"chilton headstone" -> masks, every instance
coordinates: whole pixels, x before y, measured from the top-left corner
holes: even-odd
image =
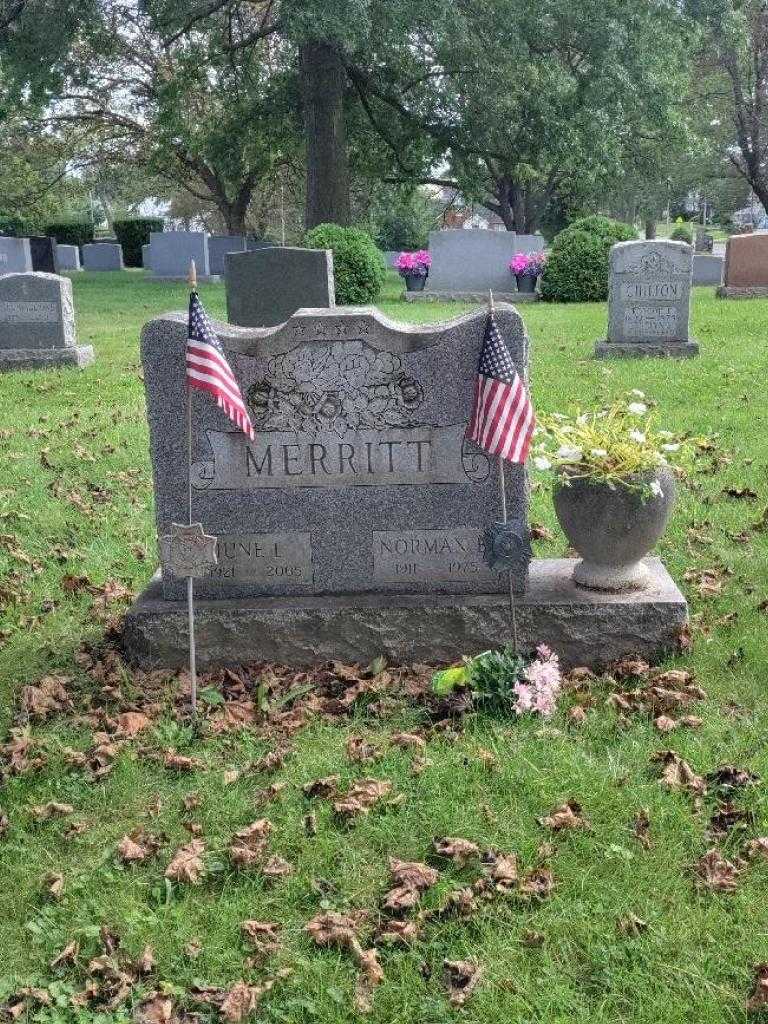
[[[286,247],[270,247],[259,250],[225,255],[227,312],[229,323],[246,327],[271,327],[285,322],[300,308],[326,309],[335,307],[335,290],[332,251]]]
[[[29,239],[0,236],[0,275],[15,273],[27,273],[32,272],[32,259]]]
[[[629,357],[662,356],[690,357],[698,354],[698,343],[689,337],[693,249],[684,242],[651,240],[618,243],[611,248],[607,341],[597,342],[596,353],[598,357]]]
[[[36,272],[7,275],[0,279],[0,370],[43,368],[71,365],[82,367],[94,361],[93,347],[77,345],[71,280],[60,276]]]
[[[724,272],[724,284],[716,291],[720,298],[755,298],[768,296],[768,233],[759,232],[752,234],[731,236],[727,241]]]
[[[370,308],[323,309],[302,309],[279,327],[251,329],[215,324],[250,410],[256,433],[253,443],[238,431],[206,395],[193,391],[193,518],[218,539],[218,564],[196,581],[198,657],[201,665],[264,659],[303,664],[335,658],[366,660],[380,653],[396,659],[445,661],[501,644],[509,638],[509,583],[506,573],[489,569],[483,557],[484,533],[500,516],[499,464],[465,439],[486,317],[482,311],[439,324],[408,326],[394,323]],[[519,623],[527,647],[543,638],[564,642],[563,660],[581,664],[589,646],[592,661],[636,649],[640,632],[646,652],[667,648],[685,616],[685,603],[661,568],[650,596],[618,601],[609,613],[610,642],[598,622],[606,598],[578,591],[571,579],[572,561],[535,562],[529,591],[520,594]],[[179,313],[150,322],[142,333],[142,354],[150,429],[158,536],[163,537],[187,515],[187,458],[185,364],[186,317]],[[185,582],[171,573],[163,551],[161,576],[154,580],[127,616],[122,639],[129,656],[144,664],[183,664],[187,656]],[[528,578],[527,479],[523,466],[507,466],[506,502],[519,545],[511,576],[520,593]],[[497,320],[521,375],[527,371],[528,341],[521,318],[513,308],[500,305]]]

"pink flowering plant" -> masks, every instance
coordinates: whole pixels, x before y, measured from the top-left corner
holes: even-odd
[[[432,258],[429,252],[425,250],[421,250],[414,252],[401,252],[395,261],[394,265],[402,278],[409,275],[426,276],[432,263]]]
[[[546,252],[532,252],[530,253],[517,253],[508,264],[508,268],[515,277],[531,277],[538,278],[543,271],[547,258]]]
[[[540,645],[532,657],[524,657],[508,647],[500,651],[488,651],[472,659],[464,659],[463,663],[435,674],[432,681],[433,692],[444,697],[457,689],[469,689],[479,704],[508,712],[513,711],[518,716],[530,714],[549,719],[555,713],[562,684],[562,676],[558,656],[544,645]]]

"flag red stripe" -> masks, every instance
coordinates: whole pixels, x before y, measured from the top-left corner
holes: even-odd
[[[230,401],[241,408],[243,412],[247,411],[242,398],[241,394],[222,382],[216,375],[208,372],[204,373],[194,368],[187,366],[187,378],[191,386],[195,386],[195,382],[203,382],[210,385],[224,396]]]
[[[187,350],[187,361],[194,360],[204,363],[212,363],[219,367],[223,376],[229,379],[233,387],[238,387],[237,382],[226,360],[212,347],[194,340],[190,340]]]

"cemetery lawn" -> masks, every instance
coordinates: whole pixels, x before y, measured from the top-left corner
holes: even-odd
[[[185,287],[146,282],[140,272],[76,275],[74,283],[80,342],[96,347],[96,364],[87,370],[0,375],[0,764],[0,1001],[18,1018],[45,1022],[178,1021],[186,1010],[237,1022],[255,989],[224,997],[240,980],[255,986],[290,968],[258,1005],[258,1019],[296,1024],[358,1020],[354,1004],[358,968],[349,949],[318,948],[303,928],[319,912],[368,910],[360,941],[369,950],[390,881],[388,858],[430,862],[441,874],[420,905],[433,912],[483,873],[476,858],[463,867],[433,855],[433,837],[459,837],[518,857],[521,877],[538,867],[551,869],[555,888],[543,899],[497,893],[466,913],[431,916],[411,947],[378,945],[384,979],[372,995],[372,1022],[640,1022],[678,1024],[744,1021],[756,963],[768,961],[768,856],[758,854],[735,875],[731,892],[698,886],[695,865],[710,848],[736,862],[748,840],[768,835],[767,781],[726,791],[710,781],[704,798],[663,785],[654,752],[672,749],[700,776],[730,764],[768,778],[768,402],[768,301],[717,301],[712,288],[694,291],[693,328],[703,353],[698,361],[596,362],[590,356],[607,323],[604,305],[521,307],[532,339],[532,394],[540,411],[595,405],[637,387],[659,405],[661,425],[713,438],[680,498],[660,553],[691,603],[693,646],[665,666],[691,671],[707,696],[681,713],[700,716],[700,726],[660,733],[647,713],[620,714],[605,700],[615,689],[642,686],[643,678],[588,680],[569,692],[549,724],[477,713],[456,722],[457,733],[429,730],[426,699],[401,695],[398,670],[362,676],[342,667],[311,677],[244,673],[241,715],[256,720],[243,730],[221,699],[239,696],[239,678],[220,674],[208,683],[205,736],[197,737],[173,714],[174,682],[138,679],[114,661],[82,656],[81,645],[96,643],[155,569],[150,472],[137,336],[146,319],[186,303]],[[363,776],[391,781],[391,791],[368,814],[340,824],[326,798],[304,798],[302,785],[335,773],[342,793]],[[290,862],[294,872],[269,884],[259,871],[233,868],[228,851],[233,834],[263,816],[273,823],[268,852]],[[359,699],[336,718],[313,717],[290,737],[263,716],[301,709],[312,681],[344,695],[362,677]],[[540,557],[564,553],[546,484],[534,481],[531,513]],[[483,972],[463,1011],[451,1006],[442,974],[445,960],[475,962]],[[380,308],[397,319],[439,320],[470,307],[404,304],[393,274]],[[163,877],[176,849],[197,840],[206,844],[198,885]],[[241,934],[241,921],[278,922],[282,948],[264,956]],[[40,692],[22,689],[58,675],[74,706],[40,717]],[[578,801],[589,826],[555,831],[536,820],[567,800]],[[350,762],[345,743],[361,736],[382,753],[376,761]],[[203,285],[200,293],[211,314],[224,317],[223,286]],[[116,851],[130,833],[149,856],[127,865]],[[272,771],[252,767],[266,752],[286,746],[288,756]],[[393,733],[423,733],[424,751],[392,745]],[[577,703],[587,712],[579,727],[567,715]],[[149,945],[155,965],[134,962]],[[646,809],[648,839],[634,825]],[[729,796],[734,804],[714,821],[710,818]],[[417,755],[429,760],[419,775],[411,768]],[[315,814],[316,835],[307,834],[307,814]]]

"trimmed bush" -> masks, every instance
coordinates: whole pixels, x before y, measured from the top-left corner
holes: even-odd
[[[80,246],[90,243],[93,239],[94,229],[92,222],[88,221],[77,221],[72,220],[51,223],[45,226],[43,234],[54,238],[58,244]]]
[[[305,243],[309,248],[333,250],[336,302],[340,305],[363,305],[374,301],[380,293],[386,274],[384,258],[369,234],[361,229],[344,227],[334,224],[322,224],[309,231],[305,237]]]
[[[33,224],[16,215],[0,213],[0,235],[8,237],[27,237],[38,233]]]
[[[152,218],[146,217],[115,220],[113,226],[116,239],[122,246],[125,267],[142,267],[142,246],[150,243],[150,232],[161,232],[164,228],[164,221],[160,218]]]
[[[693,231],[688,225],[677,225],[671,233],[670,238],[673,240],[685,242],[689,244],[693,244]]]
[[[556,237],[551,248],[541,281],[541,296],[548,301],[570,302],[605,301],[608,295],[610,248],[617,242],[637,239],[637,232],[629,225],[598,216],[590,216],[574,222]]]

